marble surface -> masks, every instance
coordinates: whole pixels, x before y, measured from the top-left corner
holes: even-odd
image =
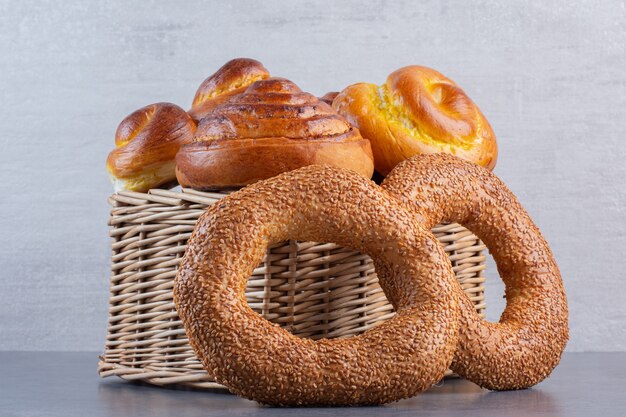
[[[0,415],[4,417],[56,416],[60,417],[163,416],[283,416],[296,414],[300,416],[422,416],[505,417],[512,416],[581,416],[622,417],[626,415],[626,353],[565,353],[561,363],[549,378],[531,389],[506,392],[489,392],[465,380],[447,380],[418,396],[392,404],[378,407],[289,409],[264,407],[222,391],[211,392],[163,388],[127,382],[117,378],[100,379],[96,372],[97,352],[0,352]]]

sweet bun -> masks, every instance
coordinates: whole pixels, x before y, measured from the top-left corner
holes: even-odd
[[[389,75],[385,84],[378,86],[374,84],[360,83],[347,87],[333,100],[333,107],[359,129],[364,137],[370,140],[375,160],[376,170],[385,176],[400,162],[417,154],[448,153],[490,169],[494,168],[497,157],[497,145],[493,130],[479,109],[456,83],[433,69],[420,66],[406,66]]]
[[[269,78],[270,75],[268,71],[260,62],[253,59],[243,58],[238,58],[230,61],[225,64],[216,72],[202,82],[195,95],[192,106],[189,113],[196,122],[207,116],[212,110],[235,95],[243,92],[250,85],[256,81]]]
[[[216,108],[200,122],[193,142],[181,148],[176,157],[176,176],[182,186],[197,189],[223,189],[236,188],[304,166],[316,164],[348,168],[369,179],[373,172],[373,159],[369,141],[363,139],[358,131],[328,105],[309,93],[302,92],[293,82],[282,78],[272,78],[255,82],[247,89]]]
[[[137,110],[126,117],[118,126],[115,137],[115,148],[108,156],[106,165],[116,191],[127,190],[142,192],[175,181],[175,156],[181,145],[191,142],[196,129],[196,125],[189,115],[182,108],[170,103],[158,103],[149,105]]]
[[[337,92],[328,92],[323,96],[319,98],[319,99],[327,104],[332,105],[332,103],[339,93]]]

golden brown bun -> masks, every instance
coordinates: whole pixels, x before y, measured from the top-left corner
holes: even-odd
[[[493,130],[479,109],[456,83],[433,69],[419,66],[408,66],[391,73],[383,86],[365,83],[354,84],[343,90],[333,101],[333,107],[359,129],[364,137],[371,141],[377,172],[387,175],[398,163],[417,154],[448,153],[491,169],[495,166],[497,157],[497,145]]]
[[[230,61],[225,64],[216,72],[202,82],[195,95],[192,106],[189,113],[193,119],[197,122],[208,115],[213,109],[226,101],[235,95],[243,92],[250,85],[256,81],[269,78],[270,74],[263,66],[260,62],[253,59],[243,58],[238,58]]]
[[[132,113],[121,122],[116,132],[115,139],[116,148],[107,156],[107,169],[113,179],[116,191],[120,191],[124,189],[141,192],[175,180],[175,156],[181,145],[191,142],[196,129],[196,125],[189,115],[181,108],[171,103],[156,103],[142,108]]]
[[[319,98],[319,99],[327,104],[332,105],[332,103],[339,93],[340,92],[328,92],[323,96]]]
[[[316,164],[348,168],[370,179],[373,172],[373,159],[369,142],[361,137],[359,132],[329,106],[310,94],[302,92],[293,82],[280,78],[271,78],[253,83],[248,89],[217,108],[200,123],[193,143],[184,146],[176,156],[176,172],[179,183],[183,186],[198,189],[221,189],[236,188],[304,166]]]

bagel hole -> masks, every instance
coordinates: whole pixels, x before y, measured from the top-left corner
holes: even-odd
[[[485,281],[486,261],[488,257],[487,251],[485,245],[469,230],[460,224],[454,223],[443,223],[436,226],[431,230],[448,256],[456,279],[466,295],[471,301],[478,314],[484,318],[486,309],[485,296]]]
[[[295,241],[288,241],[270,247],[263,262],[257,267],[248,281],[246,293],[248,305],[257,313],[269,321],[279,325],[296,336],[314,339],[346,338],[357,335],[391,318],[394,314],[393,309],[379,285],[372,260],[368,256],[333,243],[319,243]]]
[[[486,269],[485,274],[486,278],[485,287],[485,298],[489,300],[489,307],[486,311],[486,320],[492,322],[498,322],[502,313],[504,310],[506,305],[505,292],[505,286],[498,273],[497,266],[491,254],[485,251],[487,259],[486,260]]]
[[[357,335],[393,317],[394,311],[379,284],[371,258],[354,250],[331,243],[288,241],[270,247],[263,262],[257,267],[248,281],[246,293],[248,304],[253,310],[269,321],[279,325],[295,335],[312,339],[333,338],[345,338]],[[485,310],[486,290],[497,293],[501,281],[496,277],[485,280],[485,271],[496,271],[492,259],[478,238],[459,224],[446,224],[433,227],[433,232],[448,255],[458,281],[481,315],[488,311],[488,320],[495,316],[491,309]],[[489,301],[499,298],[489,295]],[[490,264],[486,269],[485,260]]]

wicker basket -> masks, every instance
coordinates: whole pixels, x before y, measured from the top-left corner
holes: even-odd
[[[206,374],[189,344],[173,303],[172,290],[177,268],[195,223],[206,207],[218,201],[224,194],[199,192],[185,189],[180,192],[156,189],[146,193],[123,192],[111,196],[110,234],[113,238],[112,270],[108,334],[104,352],[99,363],[99,374],[104,377],[114,375],[130,380],[139,380],[159,385],[180,384],[197,388],[223,388]],[[263,263],[256,268],[248,283],[247,296],[250,306],[270,321],[279,324],[298,336],[317,339],[347,337],[358,334],[393,316],[393,310],[379,286],[371,259],[367,256],[333,244],[291,241],[269,248]],[[465,228],[456,224],[437,226],[433,231],[450,256],[456,276],[480,313],[484,311],[483,274],[485,267],[484,244]]]

